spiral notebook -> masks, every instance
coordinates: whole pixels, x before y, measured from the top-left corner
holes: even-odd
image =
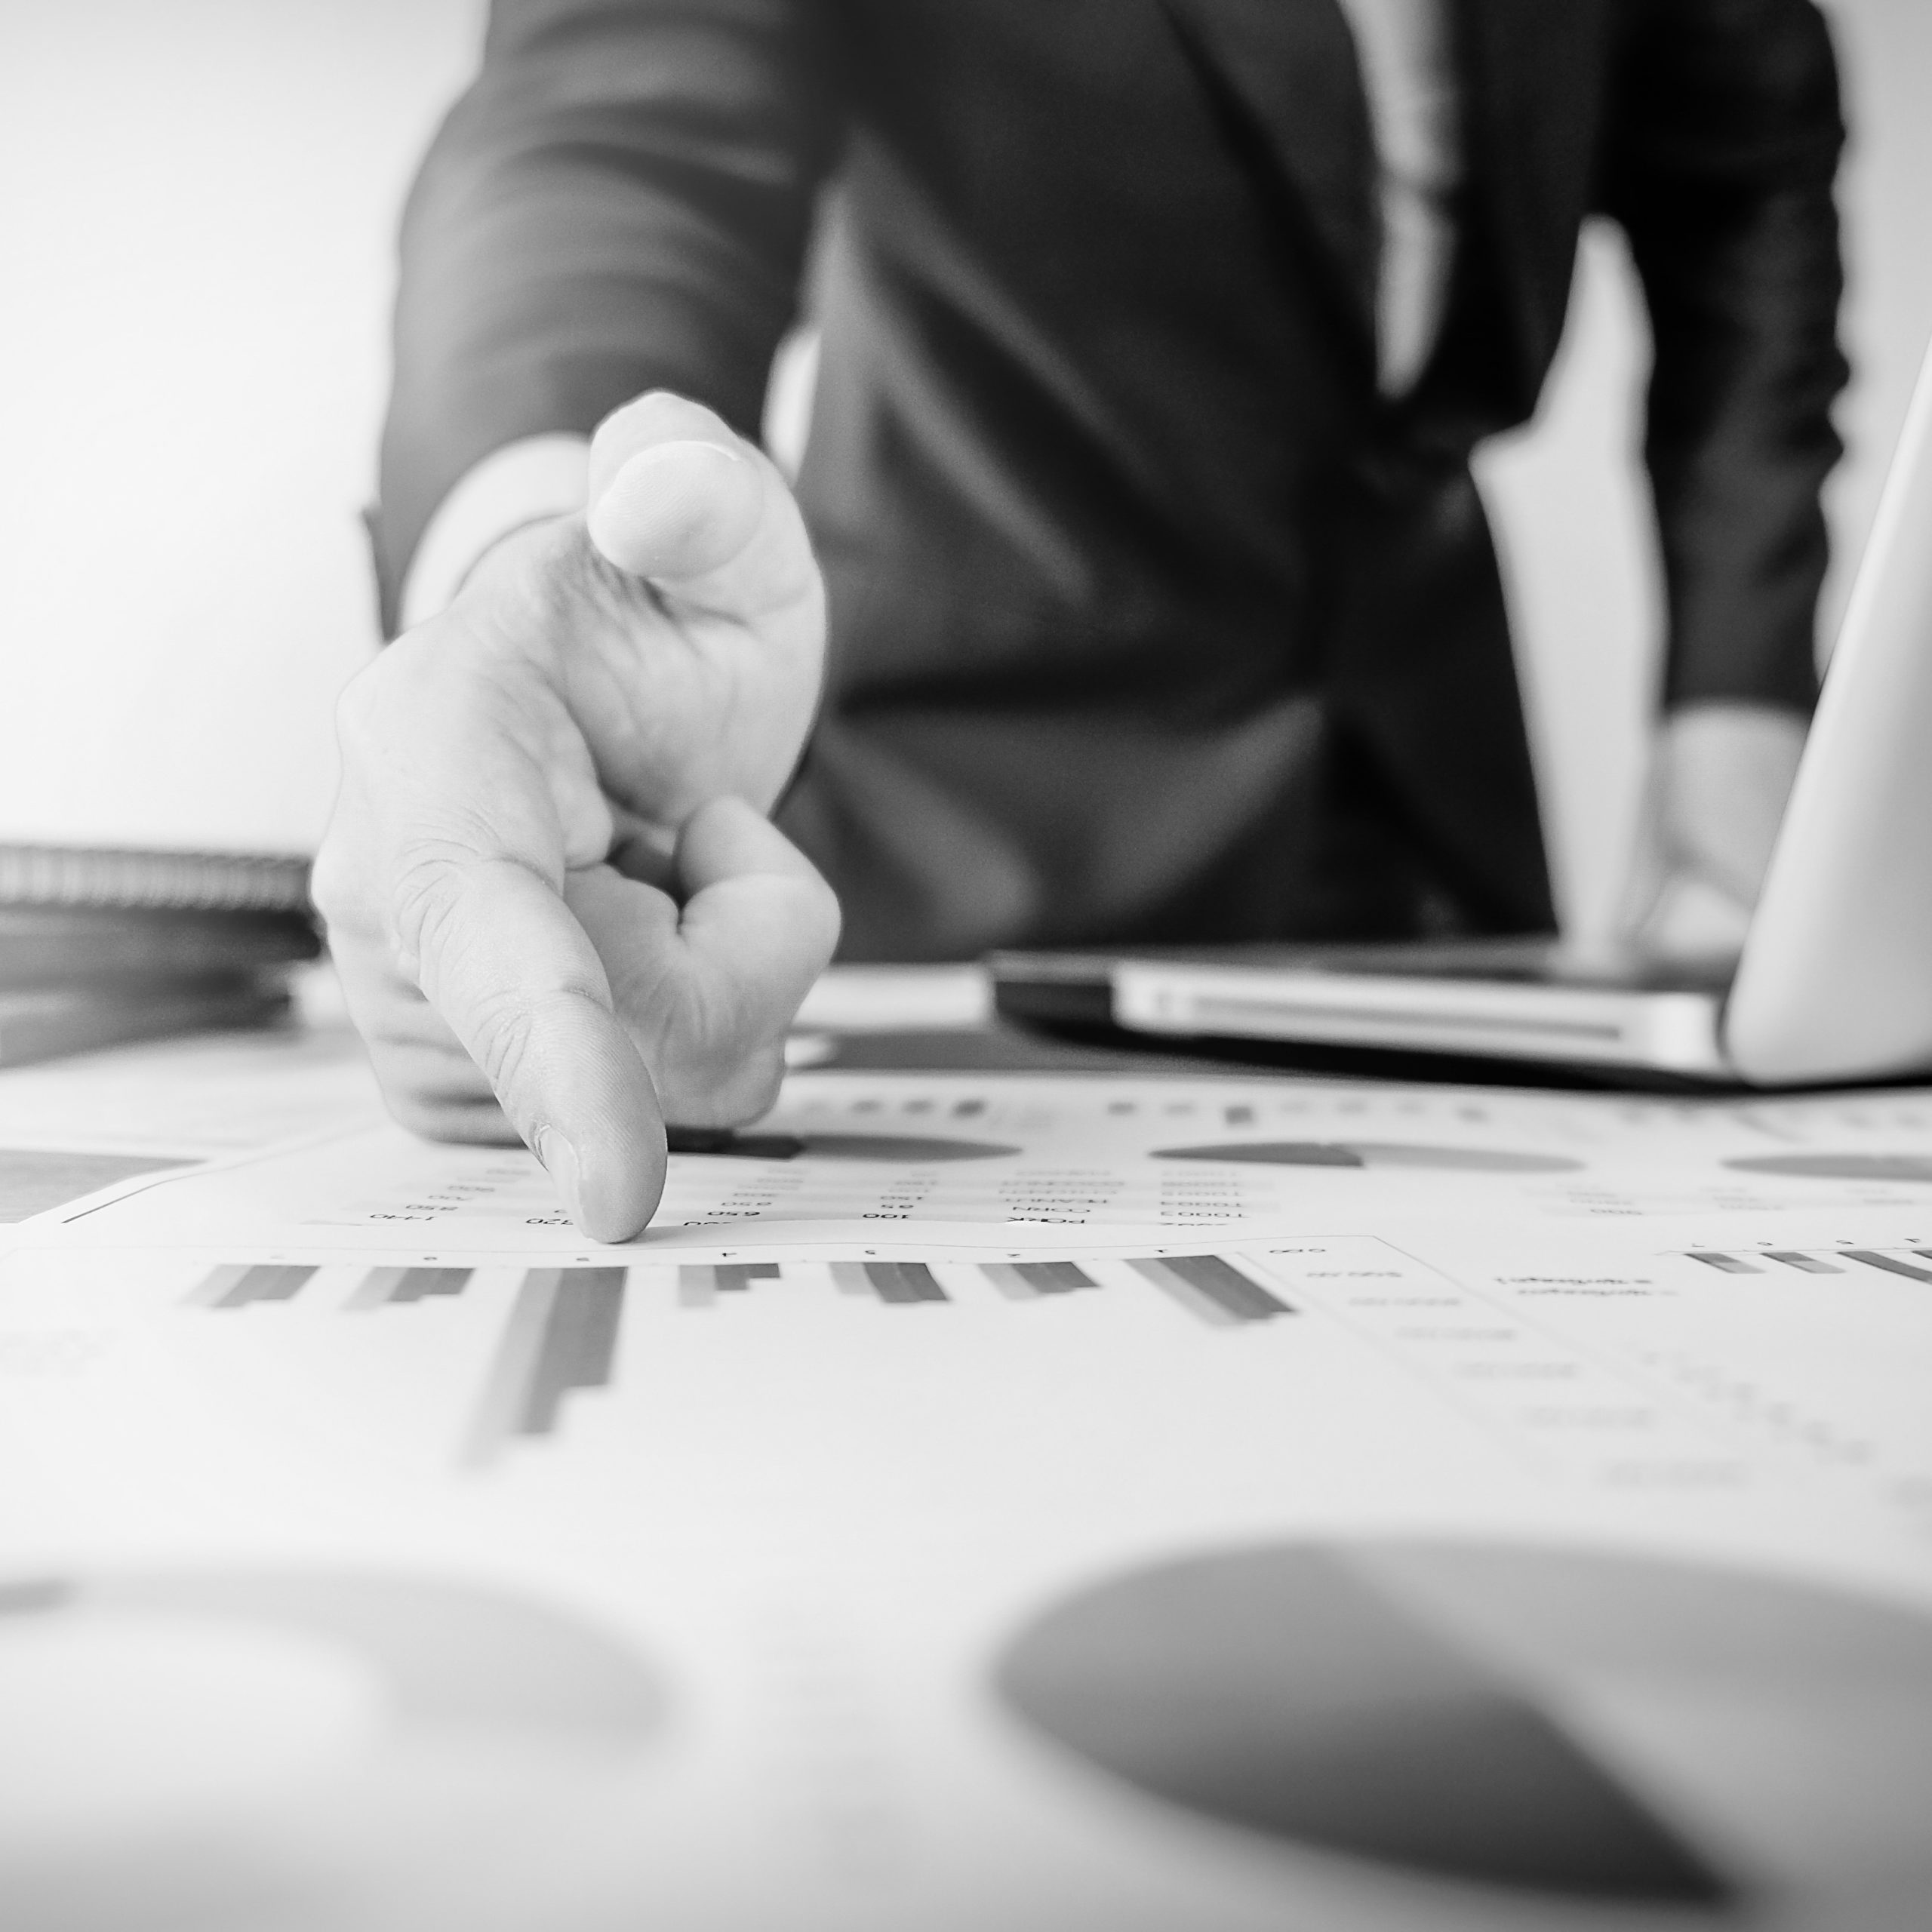
[[[293,856],[0,844],[0,1067],[103,1046],[188,1031],[261,1025],[288,1010],[287,969],[319,953],[321,939],[308,906],[309,861]]]

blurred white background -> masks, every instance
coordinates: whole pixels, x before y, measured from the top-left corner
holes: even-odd
[[[333,791],[332,696],[376,647],[374,602],[358,512],[371,493],[397,211],[417,155],[476,57],[481,0],[65,0],[57,7],[7,8],[0,35],[0,248],[8,291],[1,318],[0,838],[306,851],[318,838]],[[1637,796],[1657,626],[1655,569],[1632,457],[1643,337],[1614,237],[1590,240],[1559,379],[1534,429],[1483,459],[1517,614],[1561,904],[1573,928],[1601,927],[1615,894]],[[1932,312],[1932,8],[1925,0],[1831,0],[1856,130],[1844,195],[1854,282],[1847,334],[1859,377],[1841,419],[1853,451],[1830,498],[1837,558],[1824,625],[1829,638],[1863,541]]]

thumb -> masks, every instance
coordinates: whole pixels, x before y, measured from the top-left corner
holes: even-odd
[[[670,584],[709,577],[737,559],[757,536],[764,518],[766,480],[758,453],[711,411],[669,393],[653,392],[613,414],[596,431],[589,459],[588,526],[592,542],[608,560],[632,574]]]

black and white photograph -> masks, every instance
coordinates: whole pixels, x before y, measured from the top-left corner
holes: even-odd
[[[21,1932],[1924,1932],[1932,1927],[1932,5],[1909,0],[0,0],[0,1927]]]

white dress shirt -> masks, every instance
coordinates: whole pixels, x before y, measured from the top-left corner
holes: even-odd
[[[1405,394],[1421,374],[1441,324],[1456,239],[1453,199],[1463,178],[1463,144],[1447,0],[1337,0],[1354,35],[1379,164],[1378,197],[1382,229],[1376,318],[1380,386],[1387,395]],[[401,609],[405,628],[445,608],[483,552],[511,531],[540,518],[572,513],[586,506],[588,438],[555,434],[528,438],[503,447],[474,466],[454,487],[432,518],[406,577]]]
[[[1404,394],[1421,374],[1441,324],[1455,246],[1454,198],[1463,177],[1463,142],[1447,0],[1338,0],[1354,33],[1377,154],[1382,232],[1377,319],[1381,386],[1387,394]]]

